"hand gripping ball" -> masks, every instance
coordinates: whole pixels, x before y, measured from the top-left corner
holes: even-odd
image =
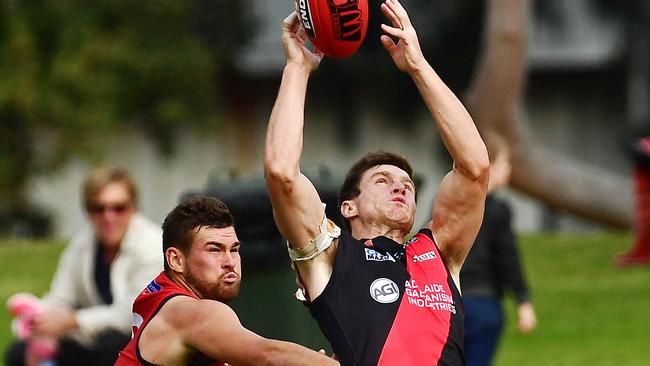
[[[320,51],[331,58],[345,58],[352,55],[359,48],[363,41],[366,33],[368,22],[368,0],[296,0],[298,16],[312,44]]]

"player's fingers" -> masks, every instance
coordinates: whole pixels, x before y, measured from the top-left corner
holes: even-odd
[[[325,54],[316,48],[314,48],[314,51],[312,53],[315,57],[319,64],[321,62]]]
[[[391,23],[395,28],[402,28],[402,26],[399,20],[399,19],[393,9],[388,5],[388,1],[385,1],[387,2],[381,4],[381,9],[382,11]]]
[[[392,39],[386,35],[382,35],[380,38],[380,41],[383,47],[390,53],[392,53],[392,51],[396,46],[396,45]]]
[[[300,26],[299,26],[297,31],[296,33],[297,37],[301,39],[303,42],[307,40],[308,36],[308,35],[304,27]]]
[[[298,21],[297,11],[296,13],[295,11],[290,14],[283,20],[282,27],[283,31],[290,32],[294,29],[294,27]]]
[[[383,32],[387,34],[395,37],[399,39],[405,38],[404,37],[404,31],[401,29],[393,27],[391,27],[385,24],[381,24],[381,28]]]
[[[401,29],[405,29],[407,27],[412,27],[408,14],[405,9],[402,5],[398,0],[386,0],[386,4],[389,9],[393,12],[398,19],[399,24],[401,24]]]

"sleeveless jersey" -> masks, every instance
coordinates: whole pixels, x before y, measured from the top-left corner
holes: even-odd
[[[136,365],[153,366],[153,364],[143,359],[138,346],[140,336],[145,327],[158,312],[167,301],[176,296],[187,296],[196,298],[194,295],[178,285],[173,281],[162,271],[154,280],[152,280],[136,299],[133,305],[133,336],[131,340],[124,349],[120,353],[118,359],[115,364],[117,366],[129,366]],[[219,362],[209,359],[206,355],[199,354],[187,365],[192,366],[230,366],[226,363]]]
[[[307,304],[312,315],[317,321],[322,332],[332,345],[334,352],[342,365],[399,365],[403,366],[450,365],[465,365],[463,346],[463,309],[461,297],[441,257],[430,230],[423,229],[406,243],[401,245],[383,236],[368,240],[356,240],[348,232],[341,232],[332,275],[323,293],[312,302]]]

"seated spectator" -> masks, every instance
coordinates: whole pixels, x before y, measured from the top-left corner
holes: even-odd
[[[14,327],[14,331],[23,330],[19,335],[24,339],[17,341],[8,348],[5,358],[6,365],[35,365],[53,363],[60,365],[113,365],[120,351],[130,340],[132,322],[131,311],[132,302],[149,280],[162,270],[161,251],[161,232],[160,227],[138,212],[136,187],[128,172],[114,168],[101,168],[90,173],[83,186],[83,202],[89,223],[74,236],[60,258],[49,292],[41,299],[24,295],[15,296],[9,304],[21,328]]]

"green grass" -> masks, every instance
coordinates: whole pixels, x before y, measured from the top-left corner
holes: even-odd
[[[650,340],[650,266],[621,269],[614,267],[611,261],[616,254],[626,251],[633,241],[629,235],[615,234],[600,234],[578,235],[555,234],[527,236],[521,238],[521,252],[533,293],[533,301],[538,314],[539,326],[533,334],[526,336],[519,335],[515,330],[514,305],[509,301],[508,312],[508,322],[495,365],[648,365],[649,356],[642,352]]]
[[[521,251],[539,320],[539,327],[532,335],[521,336],[515,331],[514,308],[512,302],[507,302],[508,321],[495,364],[499,366],[518,365],[623,365],[627,366],[648,365],[649,356],[643,352],[650,338],[650,266],[620,269],[613,266],[612,260],[615,255],[628,249],[632,241],[630,234],[606,233],[578,234],[527,235],[521,236]],[[233,304],[245,326],[266,336],[294,341],[313,348],[329,348],[305,309],[292,299],[293,277],[286,267],[275,272],[254,272],[244,264],[244,282],[240,296]],[[0,306],[12,294],[19,291],[30,291],[39,295],[46,291],[63,245],[28,242],[0,241]],[[5,310],[0,310],[0,350],[4,350],[12,337],[9,331],[9,316]]]
[[[27,291],[41,296],[48,290],[51,278],[55,270],[59,256],[64,247],[61,242],[45,242],[9,241],[0,241],[0,351],[3,355],[0,360],[4,360],[4,351],[9,342],[14,338],[10,331],[11,318],[5,307],[7,299],[16,292]]]

